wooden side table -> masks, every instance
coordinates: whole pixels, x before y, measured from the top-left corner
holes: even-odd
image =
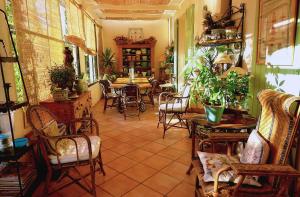
[[[91,95],[90,91],[89,91],[82,94],[77,98],[72,99],[65,101],[57,102],[52,99],[50,99],[40,102],[40,105],[45,107],[49,109],[58,119],[61,122],[68,125],[70,122],[72,120],[88,116],[90,116],[92,103],[91,102]],[[72,125],[71,125],[76,131],[80,128],[81,124],[77,122]]]

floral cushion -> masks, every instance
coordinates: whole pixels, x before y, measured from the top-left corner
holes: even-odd
[[[255,130],[253,130],[250,135],[247,142],[245,147],[241,154],[240,161],[241,163],[254,164],[264,164],[267,162],[269,154],[270,149],[268,144],[264,138]]]
[[[198,151],[197,153],[203,167],[204,173],[203,180],[206,182],[210,182],[214,181],[214,178],[219,170],[224,167],[230,165],[230,163],[240,163],[238,158],[234,157],[228,156],[224,154],[211,153],[203,152]],[[224,171],[219,177],[219,182],[230,182],[237,183],[239,179],[239,177],[231,170],[227,171]],[[246,184],[255,186],[260,187],[261,185],[255,178],[248,176],[247,175],[242,184]]]

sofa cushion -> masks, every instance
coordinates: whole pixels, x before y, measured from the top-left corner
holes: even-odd
[[[214,181],[214,178],[219,170],[222,168],[226,166],[230,166],[231,163],[239,163],[239,159],[235,157],[231,156],[228,156],[224,154],[211,153],[198,151],[197,153],[201,163],[203,167],[204,173],[203,180],[206,182],[210,182]],[[219,182],[232,182],[237,183],[239,179],[239,177],[231,170],[227,170],[229,171],[224,171],[219,177]],[[246,176],[246,177],[243,182],[243,184],[253,185],[254,186],[260,187],[261,185],[260,183],[253,178],[252,177]]]
[[[187,106],[183,103],[169,103],[168,105],[166,104],[162,104],[159,106],[159,110],[170,112],[185,112]]]
[[[68,163],[77,161],[76,147],[75,142],[69,139],[62,139],[64,140],[60,140],[57,144],[57,149],[59,154],[60,154],[57,159],[57,155],[51,154],[48,156],[52,164],[58,164],[58,159],[59,157],[60,163]],[[74,138],[77,144],[78,150],[78,156],[80,161],[87,160],[89,159],[89,154],[87,141],[82,137],[77,137],[79,138]],[[96,158],[98,156],[100,148],[101,141],[99,136],[89,136],[89,138],[91,142],[92,154],[92,158]]]
[[[241,154],[240,161],[241,163],[254,164],[264,164],[267,162],[269,154],[270,149],[268,144],[264,138],[254,129],[251,133],[248,139],[245,147]]]

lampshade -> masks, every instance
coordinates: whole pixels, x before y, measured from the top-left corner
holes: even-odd
[[[222,53],[218,54],[218,55],[214,61],[214,64],[232,64],[233,62],[230,56],[231,55],[229,55],[225,53]]]

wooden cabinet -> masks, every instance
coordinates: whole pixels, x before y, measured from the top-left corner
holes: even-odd
[[[129,68],[129,67],[133,66],[135,70],[136,73],[140,73],[140,75],[143,75],[143,71],[145,76],[151,76],[151,73],[155,71],[154,64],[154,60],[155,48],[156,40],[153,39],[151,42],[147,43],[132,43],[134,44],[126,43],[120,43],[116,42],[118,48],[117,61],[117,68],[119,72],[123,72],[126,76],[128,74]]]
[[[40,106],[41,105],[47,108],[53,113],[54,113],[59,120],[61,122],[67,124],[72,120],[83,117],[88,116],[91,114],[91,105],[92,107],[91,98],[91,94],[89,91],[79,95],[79,97],[78,98],[66,101],[58,102],[56,102],[52,99],[50,99],[40,102]],[[80,128],[80,123],[76,123],[76,124],[72,126],[75,126],[76,130]]]

